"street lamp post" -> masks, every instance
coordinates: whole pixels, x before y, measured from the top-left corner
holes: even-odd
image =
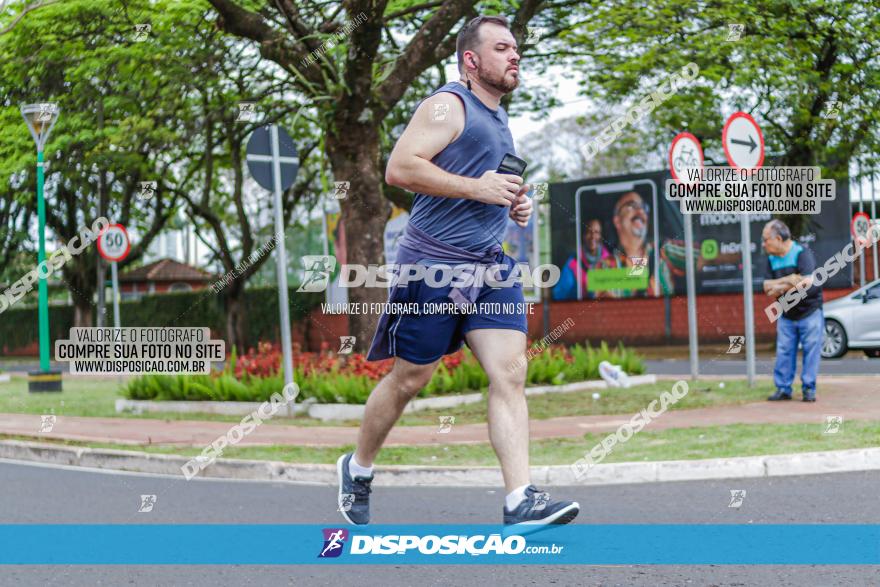
[[[22,104],[21,111],[37,147],[37,204],[39,228],[38,235],[39,240],[38,263],[42,264],[46,259],[45,246],[45,204],[43,191],[44,187],[44,148],[51,130],[58,118],[59,109],[55,103]],[[50,369],[49,352],[48,294],[46,277],[38,270],[38,285],[39,303],[38,310],[40,369],[29,373],[29,383],[28,387],[30,392],[45,391],[62,391],[61,371]]]

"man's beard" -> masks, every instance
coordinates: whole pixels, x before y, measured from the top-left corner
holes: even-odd
[[[519,82],[518,75],[514,77],[512,82],[507,80],[506,77],[508,70],[506,70],[499,76],[492,76],[480,66],[477,70],[477,79],[483,84],[493,88],[505,94],[510,92],[518,86]]]

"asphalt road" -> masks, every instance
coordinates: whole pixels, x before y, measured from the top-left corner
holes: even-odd
[[[819,375],[845,375],[880,374],[880,359],[876,358],[868,359],[864,354],[859,355],[852,351],[842,359],[826,360],[821,360]],[[713,359],[701,358],[699,366],[699,372],[701,376],[723,375],[741,375],[745,377],[747,372],[744,354],[741,359]],[[688,360],[678,359],[665,359],[661,360],[645,360],[646,373],[658,375],[688,375],[690,371],[690,364]],[[774,359],[757,357],[755,371],[758,376],[763,375],[772,376],[774,367]],[[801,363],[799,359],[798,364],[798,377],[795,382],[796,388],[800,388],[800,373]]]
[[[478,566],[474,565],[318,567],[314,566],[55,566],[14,566],[0,568],[0,585],[62,585],[66,586],[125,585],[356,585],[360,586],[499,585],[539,585],[764,586],[861,585],[877,584],[879,568],[866,566],[538,566]],[[340,525],[333,488],[272,483],[198,480],[49,467],[0,461],[0,523],[227,523],[284,523]],[[815,476],[589,487],[552,488],[554,495],[578,500],[583,508],[576,524],[667,523],[880,523],[880,508],[876,508],[880,471]],[[399,488],[374,487],[372,520],[377,523],[499,523],[502,489]],[[730,489],[746,489],[746,498],[740,509],[729,508]],[[157,495],[152,513],[137,513],[141,494]],[[810,544],[780,544],[779,549],[810,549]]]

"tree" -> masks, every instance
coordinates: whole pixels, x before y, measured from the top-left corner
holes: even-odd
[[[608,100],[622,100],[650,93],[658,81],[692,61],[700,67],[700,78],[654,111],[654,120],[668,132],[657,134],[656,142],[665,145],[677,131],[688,130],[697,136],[716,161],[724,161],[720,140],[724,118],[735,110],[748,111],[762,126],[769,156],[775,165],[822,167],[824,177],[844,178],[850,162],[858,153],[876,150],[880,112],[880,16],[876,2],[825,0],[788,1],[784,0],[710,0],[688,3],[675,0],[656,0],[647,5],[630,0],[584,2],[578,9],[591,17],[569,38],[582,54],[572,57],[572,68],[584,72],[583,83]],[[744,25],[739,40],[728,40],[732,24]]]
[[[145,1],[131,4],[71,0],[62,4],[48,4],[27,14],[9,33],[0,37],[0,51],[9,58],[3,61],[0,88],[3,126],[17,131],[4,134],[3,156],[0,160],[0,192],[9,194],[12,180],[23,173],[26,179],[15,187],[29,203],[34,199],[33,145],[18,111],[18,103],[52,101],[59,105],[61,114],[46,149],[47,226],[60,241],[67,242],[101,215],[126,225],[139,236],[123,266],[138,261],[176,207],[176,200],[159,197],[140,202],[140,182],[165,177],[173,162],[167,155],[183,137],[168,130],[179,126],[176,92],[161,68],[185,42],[184,30],[177,33],[176,45],[137,42],[131,13],[153,14],[153,4]],[[68,285],[75,304],[75,323],[81,326],[92,325],[92,297],[96,288],[96,256],[93,250],[73,258],[63,268],[61,279]],[[176,11],[173,6],[159,5],[156,14],[170,20]]]
[[[26,228],[36,212],[33,201],[22,203],[10,194],[0,197],[0,284],[14,282],[27,270],[21,267],[21,252],[27,249],[27,244],[29,240]]]
[[[18,13],[6,23],[0,24],[0,35],[8,33],[19,23],[24,16],[30,12],[57,2],[61,0],[38,0],[34,2],[9,2],[5,0],[0,3],[0,13],[17,8],[20,9]]]
[[[313,126],[304,118],[294,116],[299,107],[297,96],[284,91],[283,80],[265,75],[265,68],[252,48],[243,42],[220,33],[208,19],[195,18],[191,44],[195,52],[188,61],[180,64],[189,77],[181,90],[191,96],[192,109],[190,117],[193,138],[189,154],[176,171],[180,179],[170,190],[186,203],[185,210],[198,238],[211,250],[212,260],[219,263],[225,276],[219,293],[224,297],[227,322],[227,342],[242,349],[246,346],[248,322],[243,294],[247,283],[271,257],[275,238],[271,195],[248,179],[245,156],[246,140],[257,127],[274,123],[287,127],[286,121],[293,122],[295,141],[299,137],[301,169],[296,184],[282,194],[282,208],[285,227],[290,223],[297,205],[309,209],[316,201],[318,167],[312,161],[318,141],[307,136],[314,133]],[[238,105],[241,101],[254,104],[256,121],[240,121]]]

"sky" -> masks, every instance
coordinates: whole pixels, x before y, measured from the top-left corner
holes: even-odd
[[[576,80],[563,78],[561,74],[562,68],[556,67],[549,69],[548,75],[535,78],[535,82],[544,85],[552,79],[552,83],[557,89],[557,97],[564,105],[553,110],[549,119],[533,120],[531,114],[513,116],[509,117],[509,126],[515,142],[518,144],[524,137],[533,132],[539,131],[548,122],[584,112],[589,106],[589,102],[586,98],[577,96],[578,84]],[[454,61],[444,66],[447,81],[459,79],[459,74],[456,63]],[[528,83],[529,73],[524,71],[521,84]]]

